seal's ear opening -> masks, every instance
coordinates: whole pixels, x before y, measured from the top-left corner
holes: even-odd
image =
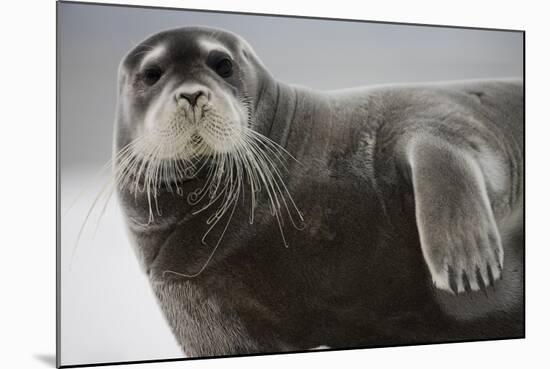
[[[249,60],[249,56],[247,50],[244,48],[242,48],[241,51],[241,53],[246,60]]]
[[[271,74],[263,63],[261,59],[256,53],[253,48],[245,39],[239,38],[241,45],[241,54],[246,61],[252,64],[255,70],[261,70],[263,75],[270,76],[271,78]]]

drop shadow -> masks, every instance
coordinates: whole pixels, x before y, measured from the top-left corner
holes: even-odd
[[[34,354],[33,356],[36,360],[41,362],[51,367],[56,368],[56,356],[53,354]]]

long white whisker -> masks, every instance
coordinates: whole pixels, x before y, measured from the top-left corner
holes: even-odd
[[[86,228],[89,223],[90,218],[100,200],[105,196],[105,203],[100,212],[91,238],[95,237],[100,221],[103,216],[111,195],[116,183],[116,171],[113,171],[112,174],[101,187],[100,191],[95,197],[86,213],[77,235],[71,255],[69,265],[72,266],[75,257],[78,250],[78,246]],[[141,137],[138,138],[130,142],[124,146],[117,152],[113,156],[107,163],[103,165],[99,172],[96,176],[97,176],[105,170],[109,168],[112,169],[114,164],[119,160],[127,158],[130,154],[132,149],[136,143],[140,141]],[[79,197],[85,192],[83,191]],[[72,203],[71,207],[75,205]]]
[[[293,224],[295,228],[300,229],[300,227],[295,223],[290,210],[286,201],[285,196],[283,193],[283,189],[291,202],[301,221],[303,221],[303,217],[301,213],[295,203],[282,178],[282,176],[275,163],[270,159],[268,155],[264,152],[253,142],[250,142],[251,146],[257,150],[258,155],[263,157],[272,167],[272,172],[277,179],[273,181],[278,190],[281,195],[284,204],[290,219]]]
[[[206,268],[212,259],[221,243],[223,236],[226,232],[233,214],[235,210],[237,202],[239,201],[235,201],[231,213],[230,218],[226,224],[221,236],[207,259],[202,266],[196,273],[190,274],[186,274],[173,271],[169,270],[163,271],[163,275],[166,273],[170,273],[181,277],[188,278],[195,278],[199,276]]]

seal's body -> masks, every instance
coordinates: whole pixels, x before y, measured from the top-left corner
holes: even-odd
[[[136,140],[136,133],[164,119],[162,114],[150,121],[150,111],[192,111],[194,119],[170,119],[170,123],[198,127],[183,140],[179,132],[169,146],[183,148],[155,156],[146,149],[141,163],[175,160],[191,163],[195,157],[208,157],[205,172],[233,150],[207,135],[208,111],[224,104],[218,123],[247,127],[274,143],[253,146],[253,150],[267,152],[263,168],[275,178],[270,191],[269,181],[248,174],[244,160],[225,167],[222,176],[244,176],[244,183],[263,183],[255,188],[243,184],[237,201],[230,195],[215,227],[216,220],[183,195],[210,184],[212,177],[198,173],[187,178],[156,174],[157,182],[145,178],[142,189],[150,182],[155,191],[130,191],[123,185],[118,192],[139,256],[171,328],[187,356],[201,356],[305,350],[323,345],[336,348],[523,336],[523,84],[517,80],[477,81],[398,86],[383,86],[342,91],[319,92],[275,82],[245,42],[230,33],[199,28],[185,28],[155,35],[127,56],[121,66],[116,145],[118,152]],[[147,58],[163,65],[149,95],[138,82]],[[186,155],[192,142],[206,143],[210,151]],[[241,128],[231,128],[228,140],[239,147]],[[201,63],[220,52],[229,54],[231,69],[225,60]],[[139,183],[145,163],[130,171]],[[274,211],[272,193],[279,193],[280,212]],[[282,162],[279,147],[295,159]],[[186,90],[184,108],[178,108],[182,89]],[[305,221],[294,229],[290,224],[299,217]],[[115,165],[125,168],[123,159],[115,155]],[[176,192],[162,182],[177,183]],[[184,53],[174,60],[176,46]],[[173,109],[165,105],[175,95]],[[189,93],[189,80],[193,83],[195,93]],[[219,98],[227,87],[226,100]],[[293,212],[291,198],[299,211]]]

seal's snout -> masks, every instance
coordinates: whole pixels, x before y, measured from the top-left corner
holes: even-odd
[[[210,97],[210,91],[206,87],[198,85],[184,85],[177,89],[174,95],[175,100],[179,104],[183,102],[188,103],[191,107],[199,106],[203,105],[207,103]]]

